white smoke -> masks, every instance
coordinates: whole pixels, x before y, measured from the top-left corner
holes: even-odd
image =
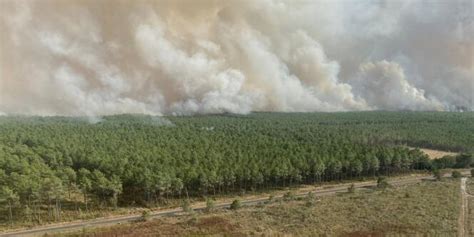
[[[436,100],[426,98],[424,91],[416,88],[407,81],[404,71],[399,64],[385,61],[373,63],[365,63],[361,65],[359,75],[353,82],[356,95],[364,98],[368,104],[375,106],[376,109],[399,110],[440,110],[444,107]]]
[[[252,111],[337,111],[383,109],[392,110],[474,110],[474,43],[473,2],[469,0],[437,1],[343,1],[232,0],[224,1],[214,0],[136,1],[118,0],[86,1],[28,0],[2,0],[0,4],[0,111],[8,113],[51,115],[83,115],[90,116],[121,113],[172,114],[216,113],[224,112],[245,113]]]

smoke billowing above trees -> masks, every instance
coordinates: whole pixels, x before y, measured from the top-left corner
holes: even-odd
[[[0,4],[0,114],[9,113],[52,115],[97,115],[123,113],[172,114],[217,113],[221,112],[246,113],[253,111],[339,111],[384,109],[391,110],[473,110],[474,84],[474,3],[469,0],[437,1],[311,1],[190,0],[166,1],[85,0],[79,1],[41,0],[37,1],[3,0]]]

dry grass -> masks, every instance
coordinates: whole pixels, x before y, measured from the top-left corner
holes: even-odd
[[[310,203],[305,199],[286,202],[278,201],[265,205],[244,208],[237,211],[220,210],[210,214],[198,214],[186,216],[163,218],[143,223],[130,224],[94,230],[92,232],[69,234],[65,236],[93,236],[97,237],[118,236],[252,236],[374,236],[401,235],[456,236],[460,197],[459,180],[447,180],[442,182],[429,182],[380,191],[358,192],[354,194],[344,194],[333,196],[322,197]]]

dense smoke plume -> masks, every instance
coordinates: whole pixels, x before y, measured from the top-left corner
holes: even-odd
[[[176,114],[266,111],[339,111],[380,109],[385,110],[474,110],[474,4],[472,0],[394,1],[341,1],[317,0],[313,1],[273,0],[134,0],[0,0],[0,114],[79,115],[90,116],[121,113]]]

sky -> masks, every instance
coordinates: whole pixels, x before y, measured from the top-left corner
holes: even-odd
[[[245,114],[254,111],[272,111],[287,112],[391,110],[430,111],[474,111],[474,0],[217,0],[0,0],[0,114],[91,116],[130,113],[140,113],[156,115],[185,115],[215,113],[232,113]]]

